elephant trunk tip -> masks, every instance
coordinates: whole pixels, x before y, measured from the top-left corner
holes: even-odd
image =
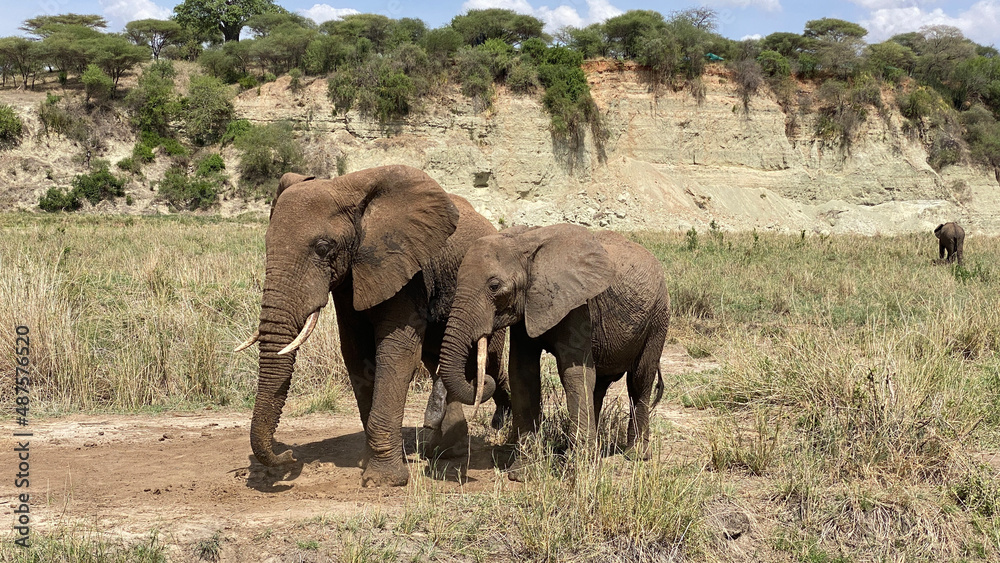
[[[298,460],[295,459],[291,450],[287,450],[278,455],[274,455],[273,450],[268,449],[267,451],[253,453],[258,462],[266,466],[271,467],[294,463]]]

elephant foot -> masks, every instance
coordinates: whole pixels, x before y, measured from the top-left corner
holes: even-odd
[[[624,457],[629,460],[636,461],[636,460],[647,461],[651,460],[651,454],[648,447],[643,448],[637,447],[633,445],[626,448],[623,453]]]
[[[448,404],[439,428],[425,426],[423,434],[427,437],[420,454],[426,459],[455,457],[468,455],[470,446],[469,441],[468,426],[461,403],[456,402]]]
[[[491,421],[491,427],[496,430],[500,430],[506,423],[510,416],[511,412],[509,407],[505,407],[498,404],[496,408],[495,412]]]
[[[397,459],[393,462],[379,462],[374,459],[371,459],[362,473],[362,486],[367,488],[389,486],[407,486],[409,478],[409,471],[402,459]]]
[[[518,456],[512,465],[508,468],[507,475],[509,480],[524,483],[527,479],[528,464],[523,456]]]

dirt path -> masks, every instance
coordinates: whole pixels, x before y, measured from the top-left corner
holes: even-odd
[[[319,414],[283,418],[276,435],[279,451],[290,446],[300,462],[288,473],[263,467],[253,459],[249,445],[250,412],[203,411],[154,415],[76,415],[56,419],[31,421],[30,480],[32,534],[68,528],[106,532],[111,537],[135,541],[147,537],[152,529],[159,529],[161,541],[171,546],[171,558],[183,560],[193,553],[190,547],[220,531],[227,541],[223,560],[285,560],[280,541],[268,549],[242,553],[266,530],[285,530],[307,520],[328,517],[341,521],[376,509],[389,514],[400,513],[412,494],[411,488],[361,489],[359,462],[364,443],[363,429],[356,414]],[[472,457],[440,462],[428,481],[437,493],[450,494],[487,491],[514,486],[497,467],[492,456],[496,450],[484,441],[482,428],[473,427]],[[660,405],[655,416],[669,420],[679,443],[703,413],[673,405]],[[414,393],[409,400],[404,422],[404,446],[407,452],[414,452],[426,396]],[[664,357],[664,370],[705,369],[680,351],[668,349]],[[6,519],[12,520],[16,490],[12,479],[1,479],[0,498],[9,499]],[[412,474],[431,474],[427,462],[412,453],[408,457]],[[610,400],[624,400],[624,381],[614,385]],[[3,451],[12,452],[15,443],[7,431]],[[15,468],[14,454],[6,454],[8,468]]]

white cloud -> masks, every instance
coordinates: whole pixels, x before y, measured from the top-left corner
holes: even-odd
[[[123,27],[127,22],[144,19],[167,19],[172,14],[171,10],[157,5],[150,0],[99,0],[104,13],[109,21],[109,29],[115,29]]]
[[[867,40],[871,42],[882,41],[896,34],[919,30],[922,26],[939,25],[947,25],[957,27],[969,38],[980,43],[991,44],[1000,42],[1000,0],[981,0],[956,16],[951,16],[939,8],[927,11],[918,6],[909,6],[877,9],[872,11],[869,18],[859,23],[870,31]]]
[[[347,8],[335,8],[327,4],[314,4],[311,8],[298,10],[298,14],[311,19],[318,24],[331,20],[339,20],[345,16],[360,13],[358,10]]]
[[[753,34],[749,35],[746,35],[740,38],[741,41],[750,40],[759,40],[763,38],[764,37],[760,34]]]
[[[625,13],[611,4],[609,0],[586,0],[587,12],[585,16],[581,15],[575,7],[564,4],[555,7],[543,6],[535,8],[525,0],[467,0],[462,6],[463,11],[493,8],[508,9],[523,14],[531,15],[540,19],[546,24],[546,31],[553,32],[565,26],[582,27]]]
[[[780,0],[710,0],[705,3],[712,5],[722,5],[733,6],[741,8],[756,8],[768,12],[777,12],[782,10]]]

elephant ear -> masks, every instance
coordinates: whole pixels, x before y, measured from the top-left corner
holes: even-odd
[[[298,183],[315,179],[315,176],[307,176],[291,172],[287,172],[279,180],[277,190],[271,204],[271,214],[273,217],[274,207],[280,196],[283,191],[292,185]]]
[[[562,224],[530,230],[520,235],[518,241],[520,248],[529,255],[529,269],[525,308],[525,326],[529,337],[536,338],[553,327],[574,309],[583,305],[589,300],[607,289],[612,282],[615,274],[614,264],[607,252],[596,237],[585,228],[567,224]]]
[[[353,267],[354,307],[358,310],[368,309],[392,297],[418,272],[429,265],[432,257],[442,250],[448,238],[457,228],[460,213],[445,191],[428,175],[418,169],[402,166],[392,166],[368,171],[374,175],[365,179],[370,182],[368,193],[361,205],[363,212],[360,222],[361,239]]]

